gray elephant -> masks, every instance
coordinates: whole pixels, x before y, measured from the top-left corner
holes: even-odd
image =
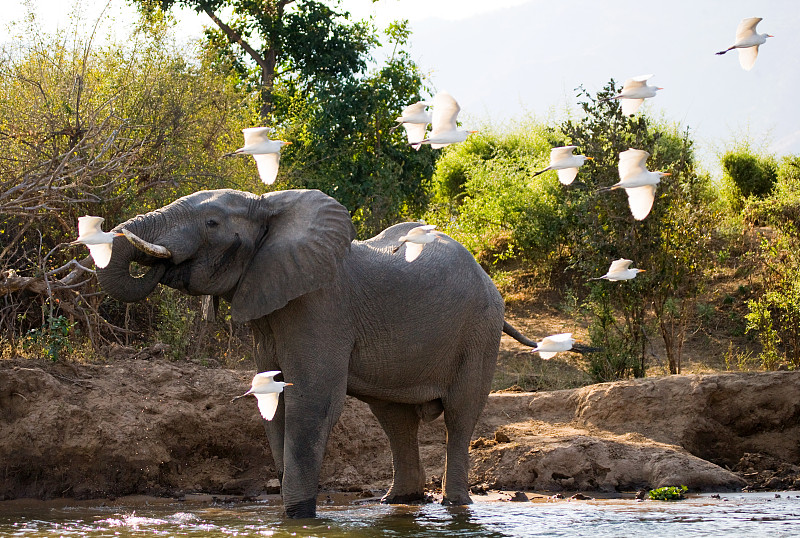
[[[382,501],[395,503],[422,499],[425,479],[419,456],[417,434],[420,420],[430,421],[443,413],[447,432],[446,469],[442,482],[444,503],[468,504],[469,441],[489,392],[503,330],[528,345],[535,345],[504,322],[504,302],[492,281],[463,246],[440,232],[413,263],[406,262],[398,239],[418,224],[399,224],[366,241],[356,241],[349,211],[332,198],[315,190],[290,190],[258,195],[232,190],[200,191],[119,225],[114,231],[128,230],[131,241],[116,237],[110,264],[96,273],[105,292],[128,303],[143,299],[160,283],[190,294],[219,296],[229,301],[234,321],[250,322],[255,336],[255,360],[259,371],[278,370],[295,385],[284,392],[276,416],[264,425],[281,483],[285,511],[289,517],[314,517],[320,469],[329,433],[339,417],[347,393],[367,403],[389,437],[393,460],[393,482]],[[150,267],[142,277],[132,277],[129,270],[131,261]]]

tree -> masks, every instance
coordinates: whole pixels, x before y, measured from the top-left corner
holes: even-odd
[[[610,380],[628,375],[641,376],[645,374],[648,338],[647,323],[648,311],[652,306],[666,348],[669,372],[679,374],[686,323],[693,313],[696,296],[703,282],[704,268],[711,254],[710,243],[713,218],[707,199],[707,180],[695,172],[691,140],[687,134],[656,125],[645,116],[624,117],[618,102],[602,100],[618,92],[613,80],[594,97],[580,87],[582,119],[564,122],[562,129],[569,142],[595,159],[586,165],[585,188],[569,189],[567,200],[571,222],[572,267],[586,280],[602,273],[613,259],[627,258],[648,271],[632,281],[617,284],[600,281],[590,282],[587,305],[595,318],[590,330],[593,342],[604,349],[592,362],[593,373],[599,380]],[[626,196],[618,191],[598,192],[597,187],[610,186],[618,181],[618,154],[632,147],[650,152],[648,169],[668,171],[673,175],[661,180],[653,209],[644,221],[635,221],[630,214]]]
[[[365,69],[369,49],[375,44],[374,32],[370,25],[363,22],[349,23],[347,12],[340,12],[319,1],[311,0],[131,0],[146,14],[152,16],[159,9],[166,12],[176,5],[186,7],[207,15],[218,28],[205,31],[209,44],[217,52],[219,61],[226,63],[238,76],[241,82],[258,91],[261,99],[260,114],[262,121],[270,122],[274,110],[273,93],[277,81],[286,78],[318,83],[347,76]],[[232,19],[224,22],[222,12],[232,9]]]
[[[311,85],[304,86],[293,80],[275,89],[282,103],[281,114],[287,121],[286,134],[295,142],[287,154],[287,180],[293,186],[319,189],[336,198],[349,209],[361,236],[368,236],[401,219],[415,218],[427,207],[430,179],[438,152],[425,145],[417,152],[408,145],[403,128],[390,132],[402,107],[422,98],[422,76],[404,48],[410,35],[406,22],[398,22],[387,28],[386,35],[394,51],[383,65],[368,73],[326,81],[326,88],[315,88]]]

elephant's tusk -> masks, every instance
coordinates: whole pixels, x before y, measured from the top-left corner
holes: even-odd
[[[173,257],[171,253],[166,247],[148,242],[142,239],[128,230],[123,228],[122,232],[127,239],[138,249],[152,256],[159,258],[168,258]]]

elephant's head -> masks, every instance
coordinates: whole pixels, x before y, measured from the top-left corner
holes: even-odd
[[[180,199],[162,208],[120,224],[114,231],[127,230],[138,238],[137,245],[123,237],[115,237],[111,261],[106,268],[97,270],[98,278],[104,290],[112,296],[127,302],[142,300],[160,283],[194,295],[217,295],[231,301],[233,320],[242,321],[256,319],[282,307],[292,299],[320,288],[333,279],[339,263],[356,235],[348,211],[331,197],[314,190],[289,190],[270,193],[260,196],[245,192],[225,189],[198,192]],[[131,276],[132,262],[149,267],[143,276]]]

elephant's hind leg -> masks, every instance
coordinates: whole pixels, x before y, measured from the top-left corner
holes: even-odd
[[[386,433],[391,447],[393,462],[393,483],[381,502],[395,504],[408,503],[424,499],[424,487],[425,475],[420,463],[418,443],[418,428],[420,419],[414,405],[383,402],[370,403],[370,408]]]

